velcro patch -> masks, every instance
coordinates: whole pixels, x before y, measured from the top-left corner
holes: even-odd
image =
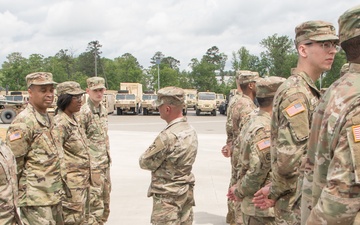
[[[356,126],[352,126],[352,131],[355,143],[356,142],[360,142],[360,125],[354,125]]]
[[[257,143],[257,146],[260,151],[270,147],[270,140],[269,138],[267,139],[262,140]]]
[[[9,135],[9,139],[10,141],[14,141],[22,138],[22,135],[20,131],[16,131],[14,132]]]
[[[304,111],[305,111],[305,108],[303,104],[301,103],[297,103],[293,105],[291,105],[285,109],[285,110],[290,117],[291,117]]]

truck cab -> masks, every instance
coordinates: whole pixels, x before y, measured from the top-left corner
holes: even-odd
[[[197,117],[198,116],[202,113],[209,113],[214,116],[216,116],[216,112],[217,108],[216,103],[216,93],[214,92],[199,92],[197,96],[196,113]]]

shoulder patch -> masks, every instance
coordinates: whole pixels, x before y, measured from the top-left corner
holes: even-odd
[[[19,131],[15,131],[9,135],[9,139],[10,141],[14,141],[22,138],[22,133]]]
[[[260,151],[270,147],[270,138],[266,138],[268,139],[264,139],[260,141],[256,144],[258,148]]]
[[[355,143],[356,142],[360,142],[360,125],[354,125],[356,126],[352,126],[352,131]]]
[[[300,103],[298,103],[288,106],[285,110],[290,117],[291,117],[300,113],[306,110],[305,109],[305,108],[303,104],[299,102]]]

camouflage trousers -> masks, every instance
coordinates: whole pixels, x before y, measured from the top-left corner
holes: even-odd
[[[194,198],[193,193],[193,188],[189,188],[187,192],[180,196],[169,196],[165,195],[153,194],[153,209],[151,219],[151,223],[154,225],[193,225],[193,211],[192,207],[195,206]]]
[[[45,206],[24,206],[20,207],[20,209],[21,219],[24,225],[44,224],[49,225],[64,225],[63,217],[62,212],[62,205],[63,204],[59,203],[55,205]]]
[[[111,188],[110,169],[109,167],[102,169],[93,169],[91,173],[91,184],[89,192],[89,200],[88,207],[86,210],[89,215],[88,224],[94,225],[99,224],[104,224],[108,219],[110,212],[110,196]]]
[[[301,220],[298,207],[297,206],[295,211],[294,209],[294,205],[295,197],[292,193],[287,195],[283,196],[276,201],[274,208],[276,224],[281,225],[299,225],[301,224]]]
[[[20,214],[17,210],[17,209],[14,205],[6,204],[2,204],[0,207],[0,224],[5,224],[10,225],[21,224],[20,215]],[[6,199],[2,199],[1,201],[5,200]]]
[[[62,206],[63,204],[63,216],[65,224],[77,225],[81,225],[85,223],[88,219],[86,218],[85,211],[85,206],[88,201],[87,200],[89,190],[88,186],[84,188],[69,188],[71,194],[71,198],[67,198],[63,201]]]
[[[248,215],[243,213],[242,216],[243,220],[243,224],[246,225],[276,225],[274,217],[256,217]]]
[[[239,201],[240,202],[235,202],[233,203],[234,207],[234,211],[235,215],[234,224],[239,225],[243,224],[243,214],[241,210],[241,202]]]

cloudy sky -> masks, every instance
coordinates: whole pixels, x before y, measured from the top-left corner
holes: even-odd
[[[34,0],[0,0],[0,63],[6,60],[6,56],[13,52],[21,52],[25,58],[34,53],[41,54],[46,57],[53,56],[61,49],[68,49],[78,55],[86,50],[87,44],[91,41],[98,40],[102,46],[102,57],[113,59],[129,52],[136,57],[141,65],[147,68],[150,64],[150,59],[157,51],[161,51],[165,56],[171,56],[179,60],[181,64],[181,69],[186,69],[192,58],[201,58],[209,47],[216,46],[229,57],[227,67],[231,70],[230,61],[233,52],[244,46],[253,54],[258,55],[262,50],[259,42],[263,39],[276,33],[280,36],[286,35],[293,39],[295,26],[307,20],[325,20],[331,22],[338,28],[337,19],[346,10],[358,4],[358,0],[305,0],[299,1],[289,0],[152,0]]]

